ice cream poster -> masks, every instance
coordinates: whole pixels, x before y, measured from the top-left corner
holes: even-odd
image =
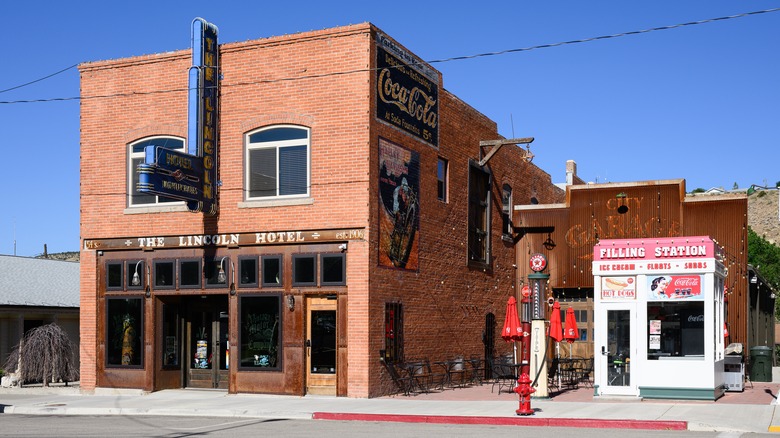
[[[621,276],[619,277],[602,277],[601,282],[602,283],[601,294],[602,299],[636,299],[636,281],[634,276]]]
[[[647,275],[647,300],[703,300],[702,289],[703,275]]]

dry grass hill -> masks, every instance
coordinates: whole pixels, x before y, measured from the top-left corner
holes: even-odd
[[[760,236],[777,246],[780,246],[780,190],[761,190],[751,194],[748,198],[748,222],[750,227]]]

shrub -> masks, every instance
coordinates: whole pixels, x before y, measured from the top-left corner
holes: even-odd
[[[10,354],[3,367],[10,372],[16,372],[20,382],[43,382],[45,387],[52,381],[74,382],[79,379],[78,351],[65,332],[57,325],[53,323],[30,330]],[[21,353],[21,361],[18,360]]]

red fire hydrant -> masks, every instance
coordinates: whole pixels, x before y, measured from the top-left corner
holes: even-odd
[[[519,396],[519,409],[515,411],[517,415],[533,415],[534,411],[531,407],[531,394],[535,392],[535,389],[531,387],[531,379],[527,373],[522,373],[518,379],[518,385],[513,389]]]

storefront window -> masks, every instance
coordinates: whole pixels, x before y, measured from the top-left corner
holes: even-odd
[[[180,288],[198,288],[201,284],[201,278],[200,261],[196,260],[181,260],[179,263],[179,283]]]
[[[648,302],[647,308],[648,320],[648,359],[655,360],[671,357],[686,357],[703,359],[704,351],[704,301],[684,301],[682,302]]]
[[[257,272],[258,261],[257,257],[241,257],[238,262],[239,276],[240,280],[239,287],[256,287],[258,283]]]
[[[137,367],[142,366],[143,308],[143,298],[107,298],[106,325],[107,329],[106,340],[106,362],[108,366]]]
[[[264,256],[262,259],[262,271],[263,287],[282,287],[282,260],[281,256]]]
[[[123,290],[123,266],[121,262],[115,262],[113,263],[106,263],[106,288],[109,290]]]
[[[231,274],[230,270],[232,262],[229,257],[225,256],[214,258],[206,258],[204,265],[204,275],[207,287],[210,286],[221,286],[223,287],[230,284]]]
[[[127,281],[126,287],[128,290],[135,289],[142,289],[146,286],[145,262],[142,260],[133,260],[126,263],[127,268],[126,270],[128,274],[126,279]]]
[[[242,297],[240,301],[240,367],[254,369],[268,369],[277,370],[281,368],[280,360],[281,354],[279,350],[280,342],[280,296],[275,295],[271,296],[260,296]]]
[[[154,261],[154,285],[155,289],[160,289],[173,288],[175,276],[174,273],[174,261]]]
[[[292,259],[293,269],[293,286],[311,286],[316,285],[316,258],[312,255],[299,255],[295,254]]]
[[[345,259],[344,254],[323,254],[321,257],[321,285],[342,285],[346,284],[345,271]]]

